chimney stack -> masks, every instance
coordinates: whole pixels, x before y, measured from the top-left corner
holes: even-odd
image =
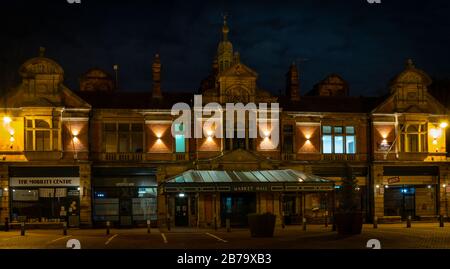
[[[162,98],[161,87],[161,66],[159,54],[155,54],[155,57],[152,66],[152,78],[153,82],[152,89],[152,98]]]
[[[299,100],[300,98],[300,92],[299,94],[300,89],[299,76],[296,64],[292,63],[286,75],[286,96],[290,98],[292,100]]]

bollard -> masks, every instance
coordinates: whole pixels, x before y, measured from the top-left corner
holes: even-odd
[[[227,232],[231,232],[230,221],[230,220],[228,217],[226,220],[226,226]]]
[[[411,216],[408,216],[407,221],[407,228],[411,228]]]
[[[107,221],[106,224],[106,234],[109,235],[110,233],[110,221]]]
[[[63,235],[67,235],[67,222],[63,222]]]
[[[151,219],[147,220],[147,233],[149,233],[150,235],[151,231],[151,220],[149,220]]]
[[[169,232],[171,229],[171,219],[169,215],[167,222],[167,228]]]
[[[5,225],[4,229],[5,227],[5,232],[8,232],[9,230],[9,220],[7,216],[5,219]]]
[[[443,215],[440,215],[439,219],[440,227],[444,227],[444,219]]]
[[[21,236],[25,236],[25,222],[22,222],[21,225]]]
[[[303,231],[306,231],[306,218],[303,218],[302,223],[303,221]]]
[[[376,229],[378,228],[378,218],[376,215],[373,220],[373,228]]]

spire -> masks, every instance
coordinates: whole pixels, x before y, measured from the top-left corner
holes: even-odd
[[[228,41],[228,37],[229,29],[227,25],[227,16],[225,13],[223,16],[223,25],[222,29],[223,37],[223,41]]]
[[[162,98],[161,87],[161,67],[160,58],[159,54],[155,54],[154,59],[152,66],[152,78],[153,82],[152,91],[152,98]]]

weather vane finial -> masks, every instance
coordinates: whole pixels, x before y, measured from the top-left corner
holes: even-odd
[[[45,53],[45,47],[42,47],[42,45],[39,49],[39,57],[44,57]]]
[[[227,23],[227,19],[228,15],[225,11],[225,13],[222,13],[223,21],[225,26]]]
[[[222,15],[223,17],[223,21],[224,19],[222,30],[223,36],[223,40],[226,41],[228,40],[227,36],[229,31],[229,29],[227,25],[227,19],[228,15],[227,13],[223,13]]]

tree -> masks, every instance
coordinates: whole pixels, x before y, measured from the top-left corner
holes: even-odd
[[[353,170],[351,166],[346,162],[345,174],[342,180],[340,191],[339,202],[339,206],[338,210],[342,213],[351,213],[359,211],[358,210],[357,194],[358,195],[357,189],[358,187],[356,178],[353,174]]]

